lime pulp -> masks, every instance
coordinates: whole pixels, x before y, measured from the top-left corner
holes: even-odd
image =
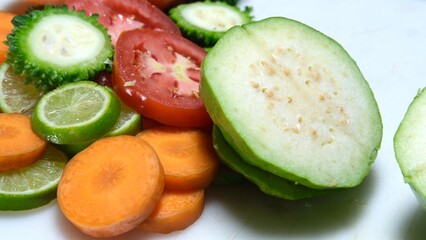
[[[120,102],[114,93],[108,88],[91,81],[80,81],[62,85],[42,96],[35,108],[32,117],[32,127],[35,132],[50,142],[57,144],[71,144],[82,143],[94,140],[105,135],[116,123],[120,114]]]

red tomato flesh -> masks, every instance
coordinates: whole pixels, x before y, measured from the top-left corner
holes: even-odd
[[[99,14],[98,21],[106,27],[111,38],[111,42],[115,46],[117,40],[121,32],[134,29],[143,28],[147,28],[157,30],[161,30],[180,34],[180,30],[176,25],[165,13],[146,0],[65,0],[69,8],[74,8],[79,11],[84,10],[87,15]]]
[[[113,76],[112,80],[114,89],[122,101],[146,117],[151,118],[161,123],[174,126],[187,127],[199,127],[210,126],[212,122],[199,95],[200,65],[206,54],[205,50],[180,35],[146,29],[137,29],[121,33],[117,42],[113,68]]]
[[[170,9],[170,8],[178,5],[179,4],[187,2],[189,2],[192,0],[147,0],[149,1],[154,5],[160,9],[162,10],[166,10]]]

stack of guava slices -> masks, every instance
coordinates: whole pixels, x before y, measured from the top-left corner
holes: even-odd
[[[310,197],[330,191],[358,186],[368,174],[380,148],[383,128],[379,109],[372,90],[355,62],[339,43],[318,31],[300,22],[282,17],[273,17],[231,28],[215,45],[208,53],[202,65],[202,78],[200,84],[201,96],[214,123],[213,139],[217,151],[224,163],[256,184],[265,193],[286,199],[297,199]]]

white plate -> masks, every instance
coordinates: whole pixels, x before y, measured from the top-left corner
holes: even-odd
[[[409,104],[419,89],[426,85],[426,0],[329,0],[325,1],[311,0],[292,1],[288,0],[241,0],[242,5],[249,5],[253,7],[253,14],[259,19],[271,16],[284,16],[301,21],[317,29],[338,41],[349,53],[355,59],[374,92],[383,118],[384,132],[381,150],[370,174],[361,186],[338,194],[300,201],[287,201],[272,198],[261,193],[254,187],[211,187],[207,192],[207,201],[205,210],[200,220],[186,230],[168,235],[144,234],[136,230],[116,239],[242,239],[388,239],[420,239],[426,235],[424,224],[426,216],[419,206],[409,186],[405,184],[394,156],[393,145],[393,136]],[[75,239],[91,239],[78,231],[62,216],[55,201],[48,205],[32,211],[0,213],[0,239],[42,239],[46,240]],[[5,9],[13,0],[1,0],[0,8]]]

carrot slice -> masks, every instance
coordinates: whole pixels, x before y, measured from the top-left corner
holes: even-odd
[[[7,35],[11,32],[13,28],[13,24],[11,22],[12,19],[16,14],[4,11],[0,11],[0,60],[0,64],[4,62],[5,61],[8,50],[8,46],[3,42],[7,40]]]
[[[29,165],[40,158],[47,146],[47,141],[35,134],[31,128],[30,117],[26,115],[15,113],[0,113],[0,171],[4,171],[21,168]]]
[[[158,158],[153,148],[144,141],[133,136],[122,135],[100,139],[72,158],[65,168],[58,187],[57,196],[59,207],[68,220],[83,232],[91,236],[100,237],[107,237],[116,236],[126,232],[137,226],[148,217],[155,208],[162,195],[164,184],[164,173]]]
[[[213,147],[211,135],[199,129],[193,128],[183,128],[167,126],[158,126],[140,132],[136,136],[146,141],[154,148],[158,155],[163,166],[165,174],[165,189],[182,191],[202,189],[209,185],[214,179],[219,168],[219,160]]]
[[[201,215],[203,211],[205,203],[205,198],[204,189],[188,192],[177,192],[165,191],[159,203],[156,208],[151,214],[138,228],[144,231],[149,232],[161,233],[166,234],[175,231],[183,230],[193,224]]]

